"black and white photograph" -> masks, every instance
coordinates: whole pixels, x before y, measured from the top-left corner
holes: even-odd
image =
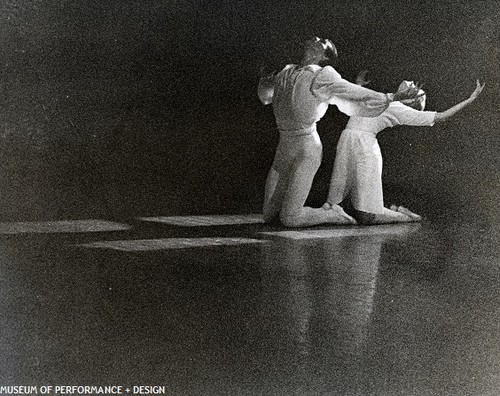
[[[500,395],[500,3],[496,0],[291,0],[0,0],[0,395],[54,396],[135,395],[202,396],[493,396]]]

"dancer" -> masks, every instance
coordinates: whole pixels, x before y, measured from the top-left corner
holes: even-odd
[[[273,109],[280,136],[273,164],[267,178],[265,192],[263,213],[264,221],[271,222],[279,217],[283,225],[290,227],[301,227],[322,224],[355,224],[355,220],[338,205],[330,205],[328,209],[305,207],[304,205],[310,191],[314,177],[320,165],[322,157],[322,146],[315,124],[322,118],[330,104],[335,104],[343,112],[349,115],[373,117],[381,114],[392,101],[415,98],[418,94],[418,87],[411,86],[406,90],[390,94],[379,93],[346,81],[330,66],[320,67],[323,62],[337,57],[337,50],[331,41],[316,37],[305,42],[302,60],[299,64],[290,64],[276,75],[272,74],[261,78],[258,89],[258,96],[263,104],[273,104]]]
[[[478,97],[484,87],[478,80],[474,91],[469,98],[442,112],[424,111],[426,97],[424,92],[420,90],[420,96],[414,99],[391,103],[385,111],[377,117],[371,118],[355,116],[350,118],[345,129],[341,134],[336,151],[336,156],[327,201],[323,206],[325,210],[337,205],[348,198],[353,209],[353,215],[359,224],[366,225],[405,222],[421,221],[421,216],[414,213],[404,207],[393,205],[389,208],[384,208],[382,184],[382,157],[376,134],[385,129],[398,125],[425,126],[432,126],[436,123],[445,121],[471,103]],[[414,81],[403,81],[400,85],[398,90],[405,91],[410,87],[415,87]],[[361,72],[357,79],[358,85],[363,86],[369,83],[364,80],[365,72]]]

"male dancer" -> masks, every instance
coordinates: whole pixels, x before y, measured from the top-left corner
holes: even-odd
[[[299,64],[290,64],[277,74],[264,77],[259,82],[258,95],[263,105],[272,103],[280,137],[273,164],[267,178],[265,192],[263,215],[264,221],[269,222],[279,218],[284,226],[291,227],[303,227],[324,224],[356,224],[355,220],[338,205],[332,205],[327,208],[313,208],[304,206],[322,158],[322,146],[315,124],[322,118],[330,104],[335,104],[340,110],[348,115],[374,117],[379,115],[394,101],[416,98],[420,87],[410,87],[405,91],[388,94],[379,93],[346,81],[330,66],[320,67],[324,62],[337,57],[336,48],[331,41],[316,37],[305,42],[302,59]]]

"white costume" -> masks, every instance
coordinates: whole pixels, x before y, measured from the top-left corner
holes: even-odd
[[[297,130],[307,129],[314,126],[322,118],[330,104],[337,105],[341,111],[351,116],[356,115],[368,117],[373,117],[382,113],[387,107],[389,103],[387,95],[364,88],[345,80],[331,66],[321,67],[317,65],[310,65],[303,67],[295,65],[288,65],[275,77],[274,92],[272,99],[273,107],[278,129],[282,132],[294,135],[303,134]]]
[[[376,135],[382,130],[399,125],[422,126],[434,126],[436,112],[426,111],[418,111],[399,102],[392,102],[382,114],[374,118],[358,117],[351,117],[341,135],[337,146],[335,160],[327,202],[331,204],[338,204],[349,196],[352,206],[359,211],[377,214],[383,213],[384,208],[382,184],[382,156]]]
[[[266,183],[264,210],[264,217],[267,222],[279,215],[284,224],[290,226],[308,226],[328,222],[328,215],[324,209],[304,207],[316,172],[320,166],[322,154],[322,145],[316,129],[316,123],[322,118],[330,104],[335,104],[348,115],[361,115],[369,117],[380,115],[391,102],[387,95],[364,88],[345,80],[330,66],[322,67],[315,65],[300,67],[296,65],[287,65],[274,79],[274,93],[263,95],[259,86],[259,96],[262,102],[267,104],[272,102],[280,137],[273,164]]]

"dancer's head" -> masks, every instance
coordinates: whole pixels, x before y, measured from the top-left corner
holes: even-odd
[[[307,40],[304,44],[304,49],[302,63],[305,64],[319,64],[329,60],[335,60],[337,57],[337,50],[335,46],[331,40],[327,39],[321,39],[318,37],[314,37]]]
[[[422,111],[425,109],[426,99],[426,94],[421,88],[418,92],[418,97],[413,99],[409,99],[401,101],[404,104],[417,110]],[[411,88],[415,88],[416,84],[412,81],[403,80],[398,88],[398,92],[403,92]]]

